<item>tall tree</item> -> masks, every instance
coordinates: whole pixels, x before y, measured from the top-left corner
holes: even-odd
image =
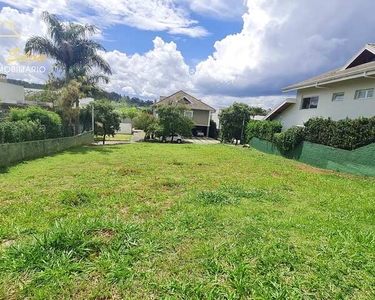
[[[240,139],[242,144],[245,139],[245,129],[247,124],[253,115],[252,108],[245,104],[241,103],[235,103],[230,107],[222,110],[219,116],[221,127],[221,139],[226,141],[230,141],[235,138],[237,144]]]
[[[90,38],[97,33],[97,28],[92,25],[83,25],[75,23],[68,23],[62,22],[54,15],[47,12],[43,12],[43,19],[48,27],[48,37],[33,36],[26,42],[25,49],[25,54],[43,54],[55,60],[55,69],[65,73],[65,81],[68,83],[71,79],[75,69],[84,69],[86,72],[94,69],[98,69],[108,75],[112,74],[110,66],[98,53],[99,50],[105,51],[104,47]]]
[[[133,120],[133,124],[135,128],[143,130],[145,133],[145,139],[148,139],[153,136],[158,129],[157,122],[154,116],[153,115],[143,111],[144,112],[139,113]]]
[[[159,119],[158,121],[161,128],[162,134],[165,137],[171,136],[173,142],[173,137],[175,134],[179,134],[183,136],[188,137],[192,135],[192,129],[194,128],[194,124],[192,120],[184,116],[183,112],[186,110],[186,107],[179,105],[176,106],[172,105],[160,105],[158,108],[158,113]]]
[[[100,100],[94,102],[94,106],[95,126],[95,135],[102,135],[103,146],[105,144],[106,136],[114,135],[120,128],[120,124],[121,120],[120,115],[116,112],[114,107],[112,103],[108,100]]]

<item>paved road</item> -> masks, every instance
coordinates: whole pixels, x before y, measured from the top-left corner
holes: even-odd
[[[211,138],[203,137],[193,137],[195,138],[188,139],[184,139],[184,141],[185,143],[200,144],[208,145],[213,144],[218,144],[221,142],[219,141]]]

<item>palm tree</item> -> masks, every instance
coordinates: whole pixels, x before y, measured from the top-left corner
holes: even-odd
[[[33,36],[26,42],[25,49],[25,53],[30,54],[43,54],[56,61],[54,68],[65,73],[65,82],[67,83],[72,79],[72,75],[73,70],[82,69],[86,72],[96,69],[100,70],[109,75],[112,74],[110,66],[98,53],[99,49],[105,51],[104,47],[98,43],[89,38],[97,33],[97,28],[92,25],[82,25],[75,23],[66,23],[62,22],[54,15],[47,12],[43,12],[43,18],[48,27],[48,37]]]

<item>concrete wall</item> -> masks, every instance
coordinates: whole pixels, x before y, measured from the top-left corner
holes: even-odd
[[[20,143],[0,144],[0,167],[9,165],[16,162],[22,161],[45,156],[65,150],[69,148],[74,147],[85,145],[88,145],[94,142],[94,138],[92,132],[88,132],[74,137],[70,137],[54,139],[35,141],[24,142]]]
[[[120,130],[116,132],[118,133],[125,134],[132,134],[132,123],[131,119],[127,118],[125,119],[123,119],[120,124]]]
[[[195,125],[202,126],[209,126],[210,120],[210,113],[209,111],[199,110],[193,110],[193,123],[194,121]]]
[[[288,108],[275,119],[283,124],[283,129],[285,130],[293,126],[300,125],[314,117],[330,117],[335,120],[345,119],[347,117],[351,118],[366,117],[370,117],[375,116],[375,98],[363,100],[354,99],[356,90],[375,88],[375,79],[365,78],[361,78],[328,85],[324,88],[312,88],[299,90],[297,94],[297,103]],[[307,97],[310,96],[319,96],[318,109],[301,109],[301,102],[303,97]],[[345,97],[343,101],[332,102],[333,93],[337,93],[340,92],[345,92]]]
[[[25,98],[24,87],[15,85],[4,82],[0,82],[0,100],[6,102],[15,103],[20,102],[25,102]]]
[[[286,153],[281,153],[273,143],[258,139],[259,138],[254,138],[250,141],[250,145],[257,150],[271,154],[281,155],[287,158],[296,160],[300,162],[324,169],[349,173],[364,176],[375,176],[375,144],[373,144],[351,151],[339,149],[317,144],[315,144],[308,142],[304,142],[296,148]]]

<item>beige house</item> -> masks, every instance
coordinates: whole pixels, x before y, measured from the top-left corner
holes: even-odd
[[[335,120],[347,118],[370,117],[375,116],[375,97],[374,93],[375,85],[375,44],[367,44],[364,48],[359,51],[347,64],[340,68],[290,86],[283,89],[284,92],[297,91],[297,95],[296,99],[288,99],[265,117],[268,120],[275,120],[281,122],[284,130],[294,126],[301,126],[312,117],[330,117]]]
[[[159,101],[155,102],[154,107],[154,115],[157,116],[157,107],[161,105],[169,105],[181,103],[185,105],[187,109],[184,113],[185,116],[191,118],[195,125],[195,129],[193,131],[193,135],[197,136],[203,133],[203,134],[208,137],[211,115],[211,113],[215,112],[215,109],[194,97],[183,91],[179,91],[167,97],[161,96]]]

